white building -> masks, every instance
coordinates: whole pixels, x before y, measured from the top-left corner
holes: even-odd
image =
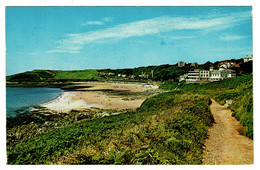
[[[202,70],[196,69],[193,71],[189,71],[186,75],[180,76],[179,81],[184,81],[185,79],[187,83],[198,82],[216,81],[224,80],[225,79],[232,78],[236,76],[235,71],[234,71],[230,69],[219,68],[219,70],[214,70],[211,66],[210,70]]]
[[[209,70],[200,70],[200,79],[206,81],[210,79],[211,73]]]
[[[227,69],[233,67],[241,67],[239,65],[233,62],[224,61],[224,62],[219,63],[218,66],[219,68],[223,68]]]
[[[223,77],[221,75],[221,69],[219,70],[215,70],[211,71],[211,74],[210,81],[216,81],[223,80]]]
[[[188,76],[188,74],[183,74],[185,75],[181,75],[179,78],[180,83],[181,81],[185,81]]]
[[[253,55],[249,56],[248,55],[245,59],[244,57],[244,63],[248,62],[249,61],[253,61]]]
[[[223,70],[222,73],[222,77],[225,79],[229,78],[236,77],[236,75],[235,71],[230,69],[225,69],[227,70]]]
[[[186,79],[186,82],[195,82],[199,80],[200,80],[200,70],[196,69],[194,71],[190,71],[189,70],[188,75]]]

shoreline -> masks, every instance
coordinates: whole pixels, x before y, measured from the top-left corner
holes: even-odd
[[[46,108],[53,111],[60,112],[68,112],[72,110],[87,109],[91,108],[92,107],[102,107],[102,105],[98,105],[92,104],[88,105],[86,101],[81,99],[82,100],[72,100],[72,98],[76,95],[75,92],[63,92],[59,97],[53,100],[46,103],[41,104],[38,106]]]
[[[35,137],[42,134],[45,134],[54,130],[87,121],[104,117],[118,115],[134,111],[149,97],[161,93],[163,90],[154,89],[140,85],[135,85],[112,83],[87,83],[88,87],[83,83],[80,88],[75,88],[78,90],[72,91],[64,91],[55,99],[32,108],[31,110],[12,118],[7,118],[7,146],[11,146],[22,141]]]
[[[6,118],[12,118],[38,107],[42,104],[50,102],[60,97],[64,90],[63,90],[59,88],[39,87],[33,87],[29,88],[23,87],[6,87]]]
[[[78,111],[86,109],[90,109],[95,108],[105,110],[134,110],[139,107],[140,107],[144,100],[149,96],[142,94],[148,91],[155,91],[160,87],[157,85],[148,84],[126,83],[98,82],[74,82],[72,87],[76,89],[72,91],[65,91],[57,98],[53,100],[46,103],[41,104],[40,106],[54,112],[64,112],[68,113],[72,110],[78,110]]]

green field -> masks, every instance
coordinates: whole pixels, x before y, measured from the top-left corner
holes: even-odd
[[[54,79],[86,79],[91,80],[91,79],[95,80],[101,78],[99,77],[98,76],[98,71],[96,70],[80,70],[78,71],[53,71],[55,74]]]

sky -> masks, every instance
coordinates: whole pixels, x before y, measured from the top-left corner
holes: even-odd
[[[243,6],[229,7],[217,7],[214,6],[210,7],[6,7],[6,74],[9,75],[36,69],[67,70],[102,69],[110,68],[114,69],[119,68],[131,68],[143,66],[167,64],[175,64],[179,61],[184,61],[188,63],[197,62],[202,64],[208,61],[212,62],[230,59],[236,59],[243,58],[253,53],[252,40],[252,8]]]

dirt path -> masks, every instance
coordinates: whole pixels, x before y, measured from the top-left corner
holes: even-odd
[[[212,113],[214,117],[216,122],[213,126],[209,131],[209,137],[205,143],[205,148],[203,158],[203,164],[210,165],[220,165],[241,164],[253,164],[253,140],[250,139],[244,136],[239,134],[239,130],[241,127],[240,123],[233,117],[230,115],[232,114],[231,110],[217,103],[216,101],[212,100],[212,103],[210,107]]]

